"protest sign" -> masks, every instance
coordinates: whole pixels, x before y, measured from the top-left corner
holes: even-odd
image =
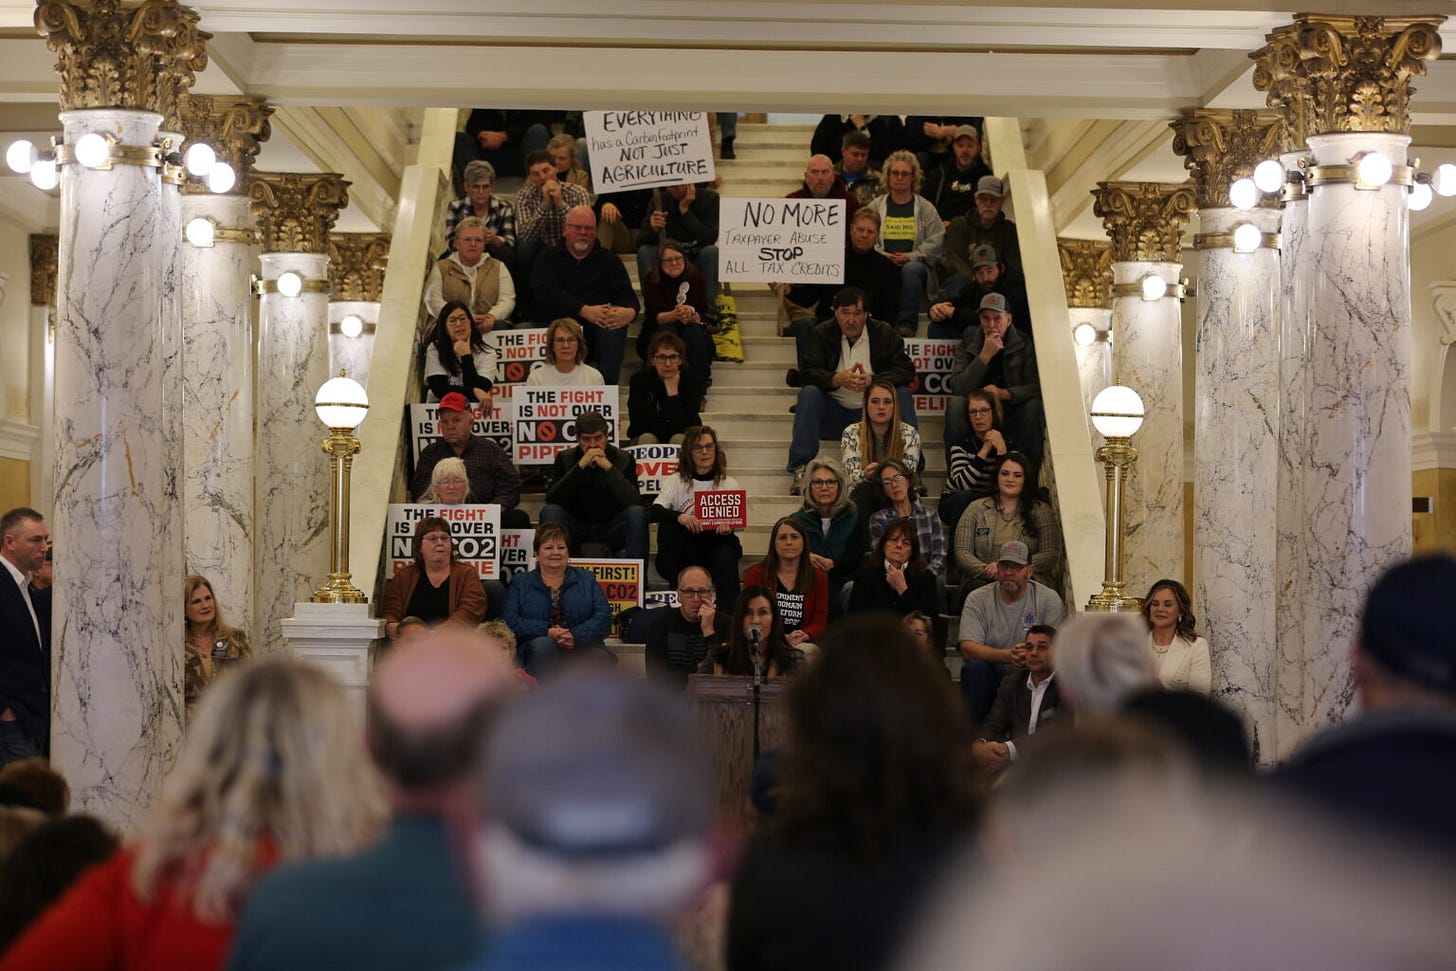
[[[497,396],[510,396],[516,386],[523,385],[531,372],[538,367],[546,366],[547,328],[533,328],[506,330],[497,328],[492,330],[486,337],[487,342],[495,346],[498,356],[498,376],[494,386]]]
[[[632,607],[642,607],[645,588],[644,561],[635,559],[587,559],[572,557],[570,562],[572,566],[583,568],[593,573],[609,604],[615,627],[622,612]]]
[[[586,411],[600,412],[608,424],[608,443],[616,443],[616,415],[620,392],[617,386],[593,387],[524,387],[517,390],[512,400],[516,409],[514,462],[519,465],[551,465],[560,452],[573,446],[577,437],[575,419]]]
[[[627,447],[624,451],[632,455],[635,461],[640,494],[646,497],[655,497],[660,494],[666,481],[677,473],[680,446],[673,444],[653,444]]]
[[[844,283],[846,201],[821,199],[722,199],[720,203],[720,227],[718,241],[721,280],[737,282],[778,282],[827,284]]]
[[[926,339],[906,339],[904,343],[916,372],[909,389],[914,398],[916,412],[920,415],[945,413],[949,393],[947,385],[954,363],[958,342]]]
[[[694,496],[694,515],[705,530],[727,525],[732,530],[743,530],[747,528],[747,495],[745,490],[711,490],[696,492]]]
[[[508,460],[515,463],[514,452],[516,409],[512,399],[496,396],[489,417],[476,416],[472,426],[473,434],[494,440],[504,451]],[[417,463],[423,449],[441,438],[438,426],[438,403],[410,405],[411,443],[413,460]]]
[[[535,529],[503,529],[501,533],[499,564],[499,579],[508,583],[516,576],[535,568],[534,541]]]
[[[645,111],[584,111],[584,124],[595,191],[600,193],[639,188],[708,182],[714,179],[715,171],[707,115],[703,112]]]
[[[414,534],[417,522],[434,515],[450,523],[454,546],[454,560],[473,563],[482,580],[498,579],[501,505],[495,504],[469,505],[389,504],[386,526],[391,575],[412,561],[414,553]]]

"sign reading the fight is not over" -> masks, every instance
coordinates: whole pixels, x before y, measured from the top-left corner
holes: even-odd
[[[843,283],[844,271],[846,202],[842,200],[816,199],[721,199],[719,240],[720,280],[739,282]]]
[[[498,377],[494,384],[498,397],[512,395],[514,387],[524,384],[532,370],[545,365],[546,357],[546,327],[510,330],[494,329],[487,336],[487,341],[495,346],[498,354]]]
[[[628,447],[624,450],[634,457],[640,493],[645,497],[655,497],[660,494],[666,481],[677,473],[680,446],[673,444],[652,444]]]
[[[720,526],[725,526],[734,530],[743,530],[747,528],[747,493],[743,490],[712,490],[696,492],[694,498],[694,515],[704,529],[714,529]]]
[[[516,412],[515,435],[515,463],[522,465],[550,465],[558,454],[577,443],[576,418],[585,412],[597,411],[606,419],[608,424],[608,443],[616,443],[616,414],[620,391],[617,386],[592,387],[522,387],[512,396]]]
[[[482,580],[497,579],[499,571],[501,506],[497,504],[467,505],[389,504],[387,520],[387,541],[392,574],[412,561],[414,554],[414,535],[417,523],[430,516],[442,518],[450,525],[456,560],[473,563]]]
[[[953,369],[958,342],[926,339],[906,339],[904,343],[916,373],[909,387],[914,399],[917,414],[937,414],[945,412],[949,394],[947,385]]]
[[[496,395],[489,415],[483,417],[476,413],[472,427],[473,434],[496,442],[504,451],[508,460],[514,462],[514,452],[516,409],[513,400]],[[441,438],[438,423],[438,403],[414,404],[410,406],[411,443],[413,460],[417,463],[422,450]]]
[[[629,111],[590,111],[583,113],[594,187],[597,192],[612,192],[630,189],[712,181],[715,173],[707,115],[703,112]]]

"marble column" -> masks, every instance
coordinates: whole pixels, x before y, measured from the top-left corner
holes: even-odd
[[[171,560],[171,572],[155,580],[164,590],[175,591],[180,599],[187,572],[185,561],[185,513],[182,500],[183,432],[186,407],[183,384],[184,358],[181,295],[182,273],[182,215],[181,186],[187,177],[185,169],[172,163],[163,163],[160,175],[160,218],[157,244],[161,267],[161,284],[159,312],[162,358],[162,409],[160,413],[167,511],[171,519],[169,535],[177,553]],[[176,152],[182,141],[175,116],[165,117],[157,139],[167,152]]]
[[[252,231],[253,220],[246,196],[188,194],[182,199],[184,227],[195,218],[211,219],[223,234],[211,247],[183,246],[182,307],[187,330],[186,419],[184,430],[184,506],[186,518],[186,564],[189,572],[207,575],[230,623],[250,632],[256,629],[253,622],[254,437],[254,342],[250,277],[257,244],[241,235]]]
[[[1098,437],[1090,424],[1090,406],[1095,395],[1111,383],[1111,247],[1106,241],[1058,238],[1057,243],[1068,309],[1074,336],[1082,323],[1089,324],[1097,332],[1097,339],[1088,345],[1075,343],[1079,375],[1083,398],[1089,415],[1089,430],[1095,441]]]
[[[61,166],[55,359],[55,503],[50,527],[56,541],[53,605],[51,760],[70,782],[74,809],[98,815],[126,833],[143,820],[176,754],[183,718],[181,540],[176,531],[176,453],[163,415],[176,396],[166,388],[170,354],[176,354],[162,317],[171,246],[157,164],[116,164],[103,171],[68,163]],[[56,55],[65,143],[72,146],[85,133],[110,134],[121,146],[152,147],[180,89],[192,83],[193,68],[205,62],[205,34],[197,30],[197,12],[160,0],[141,10],[107,2],[87,4],[48,0],[37,7],[35,25]]]
[[[1084,307],[1068,307],[1074,335],[1082,324],[1088,324],[1096,333],[1096,339],[1090,344],[1075,343],[1078,371],[1082,394],[1090,418],[1091,402],[1100,391],[1112,384],[1112,310],[1108,308]]]
[[[341,369],[367,389],[370,363],[383,292],[384,279],[392,237],[386,233],[352,234],[332,233],[329,238],[330,274],[333,296],[330,306],[330,375],[337,375]],[[347,315],[359,316],[365,328],[357,337],[349,337],[342,333],[338,325]]]
[[[1112,282],[1113,382],[1133,387],[1143,398],[1147,416],[1134,442],[1139,458],[1130,471],[1125,494],[1125,574],[1129,595],[1141,597],[1156,579],[1169,577],[1181,580],[1185,576],[1181,309],[1180,292],[1182,230],[1194,208],[1193,191],[1186,185],[1116,182],[1097,185],[1095,213],[1102,218],[1111,239]],[[1167,294],[1153,301],[1140,296],[1140,282],[1151,275],[1166,282]]]
[[[256,649],[266,652],[288,649],[280,623],[295,614],[295,603],[308,600],[329,571],[329,506],[330,466],[318,447],[326,435],[313,409],[317,389],[329,378],[327,236],[338,213],[347,203],[347,183],[340,176],[255,173],[249,189],[263,238],[261,264],[265,290],[259,310],[254,568]],[[289,297],[275,291],[277,278],[290,271],[303,278],[303,293]]]
[[[367,392],[370,366],[380,307],[379,302],[343,300],[329,302],[329,369],[331,376],[337,376],[341,371],[364,386]],[[362,323],[362,330],[358,335],[351,337],[342,332],[340,325],[343,319],[350,315],[357,316]]]
[[[58,239],[55,235],[32,234],[29,239],[30,275],[30,309],[29,322],[31,345],[37,351],[31,355],[29,376],[30,412],[33,422],[42,432],[37,439],[30,477],[31,506],[50,518],[54,493],[54,436],[45,430],[54,430],[54,328],[57,280]]]

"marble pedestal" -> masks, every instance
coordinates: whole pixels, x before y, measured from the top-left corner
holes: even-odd
[[[345,687],[356,702],[362,719],[369,677],[372,669],[371,652],[374,643],[385,636],[385,621],[370,616],[371,609],[369,604],[320,604],[309,602],[297,602],[292,616],[281,621],[282,631],[295,656],[327,671]]]

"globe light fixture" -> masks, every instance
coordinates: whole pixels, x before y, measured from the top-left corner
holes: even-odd
[[[202,217],[196,217],[188,222],[184,230],[185,237],[192,246],[203,248],[213,246],[215,241],[216,227],[212,220]]]
[[[364,324],[362,319],[358,315],[352,314],[348,314],[343,317],[340,322],[340,331],[344,337],[351,339],[357,338],[362,334]]]
[[[236,173],[232,166],[225,162],[217,162],[210,169],[206,177],[209,190],[216,194],[222,194],[230,191],[236,184]]]
[[[1434,195],[1430,185],[1422,181],[1417,181],[1411,188],[1408,198],[1408,208],[1413,211],[1423,211],[1431,205]]]
[[[33,143],[25,139],[21,139],[14,142],[7,148],[6,159],[8,167],[17,174],[28,174],[36,163],[39,156]]]
[[[297,297],[302,291],[303,281],[300,275],[293,271],[286,271],[277,278],[276,289],[279,294],[286,297]]]
[[[58,172],[56,163],[54,159],[39,159],[29,171],[30,179],[34,186],[44,191],[54,190],[58,183]]]
[[[1230,203],[1236,208],[1243,210],[1253,209],[1259,203],[1259,190],[1254,181],[1248,178],[1240,178],[1232,183],[1229,190]]]
[[[1248,223],[1242,223],[1235,227],[1232,233],[1232,248],[1235,253],[1251,253],[1258,249],[1263,238],[1261,230],[1255,225]]]
[[[1079,324],[1074,328],[1073,335],[1074,341],[1078,346],[1087,347],[1093,345],[1097,339],[1097,330],[1092,324],[1085,322]]]
[[[92,132],[81,136],[74,145],[75,158],[78,163],[88,168],[94,169],[99,168],[107,162],[110,155],[110,144],[104,136],[98,133]]]
[[[354,432],[368,413],[368,398],[364,388],[341,371],[338,377],[330,379],[319,388],[315,401],[316,414],[331,433],[323,444],[323,450],[331,459],[330,532],[331,536],[330,571],[327,583],[313,594],[311,602],[360,604],[369,602],[367,596],[352,583],[349,568],[349,530],[350,478],[353,456],[360,452],[360,443]]]
[[[1157,301],[1167,294],[1168,288],[1167,281],[1157,274],[1146,274],[1139,282],[1142,300],[1150,302]]]
[[[1437,167],[1432,181],[1432,185],[1435,192],[1444,197],[1456,196],[1456,164],[1450,163],[1443,163]]]
[[[1356,167],[1357,188],[1375,189],[1383,186],[1389,182],[1393,174],[1393,165],[1390,159],[1380,152],[1366,152],[1357,157],[1354,163]]]
[[[1126,386],[1113,385],[1104,389],[1094,398],[1091,409],[1091,419],[1095,428],[1107,440],[1096,452],[1096,459],[1102,463],[1107,481],[1104,582],[1102,591],[1090,598],[1086,610],[1097,612],[1133,612],[1140,609],[1140,600],[1126,595],[1126,582],[1123,576],[1123,531],[1124,527],[1123,490],[1128,471],[1137,458],[1137,450],[1130,445],[1130,438],[1141,426],[1145,413],[1144,404],[1137,392]]]
[[[1284,170],[1282,165],[1277,159],[1266,159],[1256,166],[1253,173],[1253,182],[1258,190],[1266,194],[1277,192],[1284,183]]]
[[[184,164],[189,174],[198,178],[206,177],[217,162],[216,151],[209,145],[202,142],[196,142],[189,147],[184,156]]]

